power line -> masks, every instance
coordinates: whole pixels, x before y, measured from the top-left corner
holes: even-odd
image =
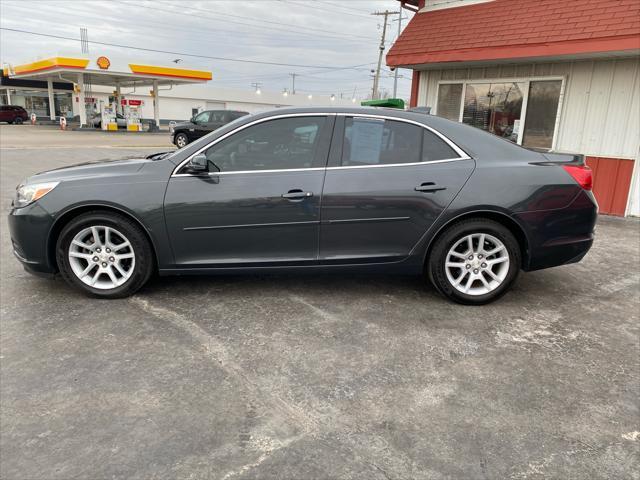
[[[336,8],[348,11],[357,12],[361,14],[359,15],[362,15],[361,10],[356,9],[347,7],[333,3],[329,1],[319,1],[315,3],[320,3],[325,5],[329,5],[333,7],[334,8]]]
[[[341,67],[333,67],[321,65],[296,64],[276,62],[272,62],[253,60],[235,58],[211,56],[198,54],[163,50],[113,43],[88,40],[88,43],[100,45],[158,53],[180,56],[187,56],[197,58],[202,58],[221,61],[277,66],[307,68],[316,68],[326,70],[338,70],[353,69],[370,65],[370,63]],[[20,33],[79,42],[79,38],[48,34],[4,27],[0,27],[0,30],[10,31]]]
[[[316,5],[312,5],[308,3],[299,3],[296,1],[290,0],[285,3],[290,4],[292,4],[304,7],[311,8],[318,10],[335,14],[335,10],[327,9],[320,7]],[[350,13],[346,12],[340,12],[346,15],[356,16],[358,17],[371,18],[364,14],[362,14]],[[285,0],[281,0],[279,1],[283,1]]]
[[[216,21],[234,24],[273,31],[299,34],[300,35],[306,35],[319,36],[342,39],[352,37],[354,35],[344,34],[340,34],[339,32],[335,32],[335,34],[319,34],[308,32],[267,26],[258,25],[230,20],[217,19],[213,17],[200,14],[197,16]],[[174,15],[181,15],[193,18],[193,16],[185,12],[163,9],[156,6],[150,7],[150,6],[131,3],[122,0],[118,0],[118,3],[139,8],[150,9],[154,11],[161,11],[173,14]],[[369,38],[367,37],[359,37],[362,38]]]
[[[287,27],[291,27],[291,25],[285,23],[270,21],[262,19],[253,19],[249,17],[225,13],[216,12],[216,16],[222,16],[247,20],[254,20],[261,23],[265,23],[283,26]],[[352,34],[344,34],[344,33],[332,30],[326,30],[305,26],[303,30],[310,31],[316,31],[340,36],[355,37],[365,39],[370,39],[370,37]],[[211,13],[207,10],[189,6],[188,5],[187,9],[200,12]],[[164,4],[168,3],[161,0],[157,0]],[[157,9],[155,6],[149,8]],[[178,14],[181,12],[173,12]],[[210,19],[214,17],[206,17]],[[260,27],[259,25],[255,25],[256,27]]]

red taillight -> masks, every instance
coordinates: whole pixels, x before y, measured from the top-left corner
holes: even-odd
[[[580,166],[570,165],[563,165],[564,170],[568,172],[579,185],[585,190],[592,190],[593,182],[592,172],[591,168],[585,165]]]

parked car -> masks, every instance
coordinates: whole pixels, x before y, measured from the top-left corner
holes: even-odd
[[[14,253],[29,271],[47,274],[61,273],[69,284],[97,297],[114,298],[131,295],[145,284],[154,271],[161,275],[212,273],[357,270],[425,274],[442,295],[464,304],[484,304],[504,294],[522,270],[529,271],[581,261],[592,244],[598,208],[591,191],[591,172],[581,156],[535,153],[484,131],[431,115],[373,108],[309,108],[278,110],[238,119],[173,154],[73,166],[34,175],[18,186],[9,221]]]
[[[101,127],[102,117],[99,113],[89,119],[88,123],[94,127],[100,129]],[[118,128],[127,128],[127,121],[125,117],[117,112],[116,117],[116,121]]]
[[[182,148],[193,141],[237,119],[250,114],[248,112],[228,110],[207,110],[199,113],[186,122],[181,122],[174,125],[172,133],[172,141],[178,148]]]
[[[7,105],[0,105],[0,122],[6,122],[10,124],[21,124],[24,122],[29,120],[29,115],[25,109],[21,106]]]

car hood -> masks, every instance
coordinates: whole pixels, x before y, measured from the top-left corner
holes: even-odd
[[[175,129],[184,128],[192,128],[196,125],[195,124],[189,121],[185,121],[183,122],[179,122],[174,125],[174,131]]]
[[[140,170],[147,164],[153,162],[153,159],[141,158],[135,158],[131,159],[107,160],[88,162],[47,171],[36,174],[26,179],[22,184],[28,184],[55,181],[66,181],[70,180],[103,178],[134,174]]]

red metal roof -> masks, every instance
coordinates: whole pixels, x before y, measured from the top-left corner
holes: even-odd
[[[489,2],[454,8],[449,8],[416,14],[386,56],[388,66],[405,66],[446,62],[463,62],[571,55],[640,49],[640,0],[494,0]]]

